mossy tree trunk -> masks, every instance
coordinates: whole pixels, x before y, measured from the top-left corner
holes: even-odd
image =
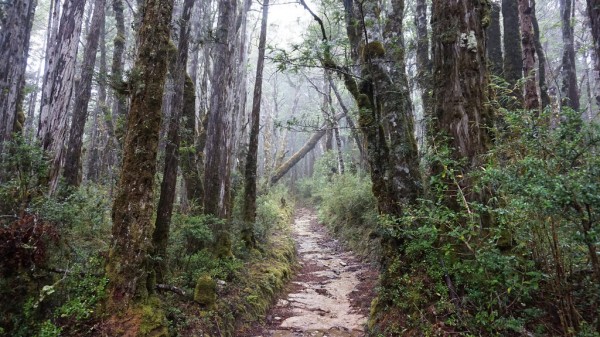
[[[401,204],[412,204],[422,195],[421,176],[419,169],[419,158],[414,129],[414,114],[411,101],[408,81],[405,68],[405,51],[403,35],[404,0],[391,0],[392,7],[383,32],[383,43],[386,50],[386,59],[391,65],[389,69],[389,83],[382,81],[383,85],[381,94],[382,112],[387,126],[390,149],[391,181],[394,191],[400,198]]]
[[[573,0],[560,0],[560,4],[562,27],[563,55],[562,58],[562,83],[561,87],[562,97],[562,104],[568,106],[576,111],[580,109],[578,82],[576,74],[574,33],[573,22]]]
[[[196,119],[195,110],[196,100],[194,83],[191,77],[187,76],[184,89],[184,103],[182,113],[182,124],[184,128],[181,133],[181,140],[180,155],[182,176],[185,183],[187,199],[196,205],[202,205],[203,191],[202,178],[201,174],[203,150],[204,146],[199,146],[205,139],[205,132],[203,137],[196,135]],[[206,128],[201,127],[201,133]]]
[[[532,7],[529,0],[518,0],[519,13],[520,17],[521,33],[522,36],[521,41],[523,56],[523,72],[525,76],[525,85],[524,108],[531,110],[538,109],[540,105],[537,90],[537,83],[535,74],[536,52],[534,37],[534,32],[532,20]]]
[[[117,313],[127,309],[133,304],[145,301],[153,290],[154,285],[150,277],[153,268],[150,259],[152,234],[154,227],[152,220],[154,197],[154,182],[159,134],[161,123],[161,107],[169,55],[172,51],[169,44],[171,15],[173,7],[173,0],[147,0],[138,35],[138,50],[133,72],[136,76],[133,88],[123,155],[123,161],[117,193],[113,204],[112,217],[112,237],[106,272],[109,279],[107,305],[107,312]]]
[[[189,39],[190,35],[188,25],[195,0],[185,0],[181,17],[179,21],[180,27],[177,57],[171,75],[174,83],[174,94],[171,101],[171,112],[168,123],[167,142],[165,148],[165,162],[155,224],[152,240],[154,254],[156,278],[158,282],[163,283],[167,269],[166,264],[167,250],[173,206],[175,199],[179,161],[179,148],[180,142],[179,131],[180,117],[184,108],[186,73]]]
[[[540,30],[537,18],[536,11],[536,4],[535,0],[530,0],[531,6],[531,16],[532,24],[534,32],[533,40],[535,45],[536,53],[538,57],[538,84],[540,89],[541,105],[542,110],[550,104],[550,98],[548,94],[548,86],[546,82],[546,67],[547,63],[545,54],[544,49],[541,43],[540,36]]]
[[[491,113],[487,105],[488,76],[485,58],[485,37],[484,22],[489,21],[489,2],[462,0],[449,2],[444,0],[434,0],[432,12],[433,40],[434,91],[436,126],[438,133],[443,133],[450,137],[449,144],[452,149],[452,155],[455,160],[466,160],[466,170],[475,167],[478,161],[478,156],[486,152],[490,144],[489,128],[491,124]]]
[[[257,66],[253,96],[252,110],[250,124],[250,136],[244,176],[245,180],[244,193],[243,213],[244,227],[242,231],[242,237],[247,247],[253,249],[256,245],[256,240],[254,234],[254,223],[256,219],[257,174],[258,150],[258,142],[260,127],[260,115],[262,95],[263,72],[264,66],[266,42],[269,4],[269,0],[263,0],[262,6],[263,6],[259,41]]]
[[[92,81],[94,74],[94,70],[101,31],[105,21],[105,0],[95,0],[94,5],[94,12],[84,51],[83,59],[83,63],[81,67],[81,79],[78,86],[75,90],[76,94],[72,120],[68,143],[68,148],[65,159],[65,165],[63,175],[68,186],[77,187],[81,182],[81,160],[84,130],[88,115],[88,106],[91,95],[92,85]]]
[[[503,38],[504,46],[510,46],[504,48],[504,77],[509,84],[514,87],[516,84],[523,76],[522,71],[523,66],[521,46],[521,39],[518,6],[518,1],[514,0],[502,0],[502,5],[503,27],[504,31]],[[520,101],[522,97],[520,90],[514,92],[515,97]]]
[[[590,23],[593,40],[594,50],[594,62],[595,74],[597,78],[600,78],[600,0],[587,0],[587,12],[590,18]],[[600,107],[600,88],[597,88],[597,91],[595,93],[595,98],[597,106]]]
[[[501,76],[502,74],[503,61],[502,40],[502,34],[500,20],[501,9],[500,4],[496,2],[492,2],[491,7],[490,24],[487,29],[487,54],[489,62],[489,66],[492,73],[497,76]]]
[[[319,130],[312,134],[305,144],[297,151],[284,162],[275,169],[270,179],[270,186],[275,185],[284,175],[310,152],[313,150],[318,143],[326,134],[327,127],[325,123]]]
[[[15,131],[20,132],[23,127],[24,117],[22,102],[24,97],[25,75],[29,50],[29,43],[37,0],[13,0],[4,5],[5,12],[0,33],[0,153],[2,153],[3,143],[11,138],[11,134]]]

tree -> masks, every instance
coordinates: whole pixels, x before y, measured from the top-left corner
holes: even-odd
[[[0,154],[2,153],[3,143],[11,138],[11,134],[22,129],[24,121],[22,102],[24,97],[25,75],[29,50],[29,43],[37,0],[15,0],[3,5],[4,15],[0,29]]]
[[[122,0],[112,0],[112,8],[114,13],[115,21],[116,34],[113,41],[114,45],[111,69],[112,77],[112,83],[117,89],[121,88],[123,79],[122,77],[123,69],[123,56],[125,49],[126,36],[125,33],[124,5]],[[125,106],[124,108],[125,101],[123,93],[118,90],[115,93],[117,99],[115,100],[114,113],[115,115],[120,116],[125,113]]]
[[[231,209],[230,200],[230,182],[231,168],[230,164],[231,146],[231,118],[230,114],[232,89],[233,61],[234,54],[232,44],[237,32],[235,16],[237,12],[237,1],[233,0],[219,1],[218,10],[218,19],[216,35],[217,44],[213,51],[219,56],[214,63],[212,75],[212,94],[210,104],[210,110],[208,118],[206,147],[205,151],[206,157],[204,176],[204,213],[225,219],[229,218]],[[217,256],[226,256],[231,255],[230,238],[226,228],[216,228]]]
[[[484,2],[463,0],[449,2],[442,0],[434,0],[432,11],[433,41],[434,90],[436,130],[450,137],[449,142],[454,160],[466,160],[465,172],[478,164],[478,156],[484,153],[489,148],[490,140],[488,129],[491,124],[491,113],[487,105],[487,96],[488,78],[485,59],[485,45],[484,16],[488,9]],[[454,27],[450,32],[447,27]]]
[[[42,93],[41,109],[37,136],[41,143],[43,149],[52,159],[49,175],[51,193],[55,191],[58,183],[58,179],[65,153],[64,149],[67,133],[68,110],[71,99],[72,90],[76,72],[75,65],[81,29],[85,0],[68,0],[64,2],[59,28],[55,39],[48,44],[47,60],[48,66],[45,72]]]
[[[519,80],[523,77],[522,71],[523,67],[521,44],[520,39],[521,41],[518,5],[518,1],[512,0],[502,0],[502,10],[504,34],[503,36],[504,46],[504,78],[513,88]],[[515,97],[520,101],[523,99],[519,89],[514,92]]]
[[[572,22],[573,4],[572,0],[560,0],[562,31],[563,50],[562,65],[562,84],[561,88],[563,104],[568,106],[577,111],[580,107],[578,86],[577,82],[575,58],[575,49],[573,25]]]
[[[264,67],[267,29],[269,4],[269,0],[263,0],[262,7],[263,5],[260,35],[259,39],[257,67],[253,98],[250,126],[250,136],[244,177],[245,179],[244,194],[243,213],[244,227],[242,235],[246,246],[250,248],[254,248],[256,244],[253,224],[256,219],[257,172],[258,152],[258,139],[260,127],[260,117],[262,93],[263,71]]]
[[[196,100],[195,87],[191,77],[187,76],[184,91],[184,102],[182,114],[184,128],[181,133],[181,152],[180,156],[182,176],[185,184],[187,198],[201,206],[204,193],[203,189],[201,171],[203,168],[202,156],[206,139],[206,113],[200,124],[201,129],[198,135],[196,135],[196,121],[195,106]]]
[[[179,150],[180,142],[179,131],[180,117],[184,108],[186,73],[186,69],[188,56],[189,34],[189,21],[191,16],[191,12],[194,4],[194,0],[185,0],[183,10],[181,15],[177,57],[174,64],[171,75],[174,81],[174,93],[171,103],[171,113],[168,123],[167,143],[165,149],[165,162],[157,211],[155,226],[152,239],[155,259],[158,262],[155,269],[158,282],[163,282],[165,274],[167,270],[165,263],[173,206],[175,198],[177,179],[177,174],[179,163]]]
[[[537,18],[536,11],[536,4],[535,0],[530,0],[531,8],[531,12],[530,14],[532,22],[534,33],[533,39],[535,46],[536,53],[538,57],[538,83],[540,90],[542,109],[546,107],[550,104],[550,98],[548,94],[548,86],[546,82],[546,66],[547,62],[544,50],[540,40],[540,30]]]
[[[81,159],[81,151],[83,143],[83,135],[86,122],[88,115],[88,105],[91,95],[93,74],[100,37],[105,18],[105,0],[95,0],[94,5],[94,13],[83,56],[83,63],[81,67],[81,79],[76,90],[75,102],[73,112],[73,118],[71,124],[71,129],[69,134],[68,149],[66,154],[64,171],[63,174],[67,185],[77,187],[81,181],[80,173]]]
[[[534,109],[538,109],[540,104],[538,98],[535,74],[535,59],[536,51],[534,39],[534,30],[532,22],[532,7],[529,0],[519,0],[518,4],[522,34],[521,42],[523,55],[523,71],[525,75],[525,85],[524,108],[532,110]]]
[[[153,228],[152,218],[154,198],[154,182],[161,116],[162,99],[169,55],[172,51],[169,43],[170,37],[170,23],[173,6],[173,0],[147,0],[138,35],[138,48],[133,73],[135,77],[129,110],[127,131],[123,152],[123,161],[118,188],[114,201],[112,213],[112,237],[106,271],[109,278],[107,305],[107,311],[111,313],[119,313],[129,309],[131,305],[145,301],[153,290],[153,285],[149,278],[153,266],[149,258]]]
[[[596,76],[600,78],[600,0],[587,0],[587,12],[590,18],[590,24],[592,33],[594,49],[594,63]],[[596,96],[595,98],[598,105],[600,106],[600,93],[596,92]]]
[[[491,2],[490,24],[487,29],[487,55],[490,63],[489,65],[492,73],[497,76],[501,76],[502,74],[503,61],[502,42],[502,34],[500,20],[501,6],[496,2]]]

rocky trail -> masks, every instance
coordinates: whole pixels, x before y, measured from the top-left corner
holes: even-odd
[[[287,290],[287,295],[282,296],[268,315],[266,325],[258,329],[250,336],[271,337],[309,336],[322,337],[363,336],[371,301],[374,295],[377,273],[373,267],[361,261],[350,252],[343,249],[338,241],[330,236],[324,226],[319,224],[314,211],[306,208],[297,209],[293,230],[299,257],[300,267]]]

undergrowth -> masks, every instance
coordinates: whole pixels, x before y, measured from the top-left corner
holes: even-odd
[[[599,260],[600,158],[597,154],[600,132],[598,125],[584,123],[576,112],[564,110],[559,121],[548,114],[537,115],[524,111],[504,112],[502,126],[495,130],[495,147],[482,157],[483,163],[467,174],[464,170],[465,164],[453,160],[447,147],[433,141],[425,160],[427,194],[414,205],[407,206],[401,218],[375,215],[375,204],[368,179],[358,174],[328,175],[326,170],[317,169],[314,177],[300,185],[300,193],[318,202],[320,219],[356,247],[361,247],[373,237],[390,237],[402,243],[390,258],[388,268],[383,271],[377,300],[373,303],[370,321],[370,334],[374,336],[439,336],[453,334],[469,336],[600,336],[600,271]]]

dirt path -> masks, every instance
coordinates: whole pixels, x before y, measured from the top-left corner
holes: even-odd
[[[363,336],[370,303],[373,296],[377,274],[373,268],[361,262],[349,252],[343,250],[337,240],[330,237],[323,226],[318,224],[314,211],[304,208],[297,210],[294,226],[294,235],[297,245],[301,269],[293,279],[287,296],[279,300],[276,306],[267,317],[267,326],[262,334],[254,334],[258,336],[286,337],[291,336],[327,336],[331,337],[342,336]]]

